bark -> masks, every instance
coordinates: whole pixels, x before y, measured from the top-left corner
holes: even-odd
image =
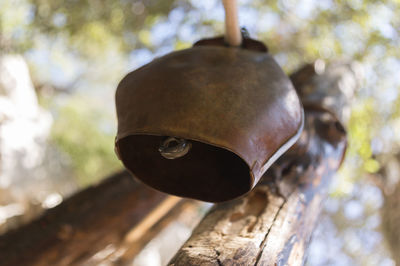
[[[152,228],[155,224],[161,230],[158,220],[174,207],[179,209],[182,202],[177,197],[171,197],[151,189],[133,180],[127,172],[122,172],[111,177],[100,184],[82,191],[68,199],[58,206],[48,211],[37,220],[17,230],[9,232],[0,237],[0,262],[1,266],[10,265],[96,265],[100,262],[95,258],[103,259],[126,246],[130,246],[130,251],[133,255],[145,245],[151,236],[157,233],[157,229]],[[149,236],[143,236],[149,229],[153,230]]]
[[[399,227],[400,223],[400,182],[399,182],[392,193],[384,195],[385,203],[381,211],[382,218],[382,222],[381,227],[384,234],[385,239],[387,243],[393,259],[395,261],[396,265],[400,265],[400,255],[399,251],[400,247],[400,231]]]
[[[377,175],[375,176],[374,180],[383,191],[384,203],[380,211],[382,221],[380,226],[384,236],[388,249],[391,253],[393,259],[397,265],[400,265],[400,255],[399,251],[400,243],[400,227],[399,229],[400,221],[400,153],[398,152],[394,154],[381,155],[379,159],[380,162],[383,166]]]
[[[191,237],[172,260],[169,265],[302,265],[304,258],[304,254],[320,211],[320,205],[326,194],[326,189],[331,177],[335,172],[342,159],[346,144],[344,132],[335,129],[337,121],[331,114],[322,111],[306,110],[306,129],[302,137],[302,142],[298,144],[279,160],[277,164],[267,172],[262,181],[254,190],[245,197],[229,202],[216,205],[207,215],[193,232]],[[336,142],[331,142],[325,135],[328,130],[334,130],[338,138]]]
[[[344,95],[350,91],[354,92],[358,85],[358,78],[352,64],[341,63],[329,66],[323,74],[313,65],[307,65],[291,76],[305,106],[305,128],[299,141],[271,167],[254,190],[244,197],[214,206],[193,232],[189,239],[171,261],[168,265],[300,265],[304,263],[306,250],[319,215],[322,201],[326,196],[330,180],[342,161],[346,147],[346,132],[337,117],[346,119],[344,112],[351,100],[350,94]],[[331,101],[325,99],[333,97],[339,98],[342,105],[330,105]]]

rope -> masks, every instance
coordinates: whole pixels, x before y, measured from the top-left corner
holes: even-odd
[[[222,0],[225,11],[225,40],[229,45],[233,47],[239,47],[242,43],[242,33],[239,24],[238,19],[237,0]],[[191,147],[191,143],[184,139],[177,139],[173,137],[168,137],[160,144],[159,151],[164,158],[169,159],[175,159],[184,156],[189,151]],[[176,143],[171,148],[170,143]],[[115,153],[119,154],[117,149]]]
[[[242,42],[242,37],[239,25],[238,18],[237,4],[237,0],[222,0],[224,6],[225,12],[225,29],[226,33],[225,38],[226,42],[231,46],[240,46]]]

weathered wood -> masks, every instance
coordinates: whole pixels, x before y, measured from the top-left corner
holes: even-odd
[[[113,250],[118,250],[123,245],[129,245],[131,249],[138,250],[146,244],[144,233],[148,230],[173,207],[179,205],[180,199],[153,190],[133,180],[127,172],[122,172],[111,177],[100,184],[82,191],[68,199],[58,206],[49,210],[37,220],[19,229],[0,236],[0,265],[83,265],[97,265],[92,258],[94,254],[99,254],[105,250],[111,254]],[[134,243],[139,238],[144,240]]]
[[[378,174],[374,175],[372,180],[375,182],[377,186],[381,188],[384,198],[384,203],[380,210],[381,218],[381,223],[380,228],[386,241],[385,241],[388,248],[396,265],[400,265],[400,255],[399,251],[400,247],[400,227],[399,229],[400,221],[400,152],[398,151],[393,154],[383,154],[377,158],[382,166]]]
[[[305,252],[320,212],[320,205],[327,192],[327,187],[332,176],[336,171],[342,161],[346,147],[346,132],[336,117],[344,117],[342,111],[348,104],[351,98],[344,95],[343,89],[354,92],[357,86],[357,78],[349,65],[343,64],[336,64],[323,74],[318,74],[313,65],[305,66],[291,77],[305,105],[305,129],[300,139],[265,175],[262,181],[254,190],[244,197],[226,203],[215,205],[193,232],[189,239],[171,261],[169,265],[302,265],[305,258]],[[331,101],[324,100],[333,96],[340,97],[341,107],[336,105],[330,105]]]
[[[333,129],[337,120],[331,115],[322,111],[306,110],[306,129],[302,137],[302,143],[296,146],[277,163],[266,175],[261,184],[245,197],[227,203],[216,205],[193,232],[192,236],[184,245],[169,265],[245,265],[297,265],[302,264],[306,248],[318,216],[321,202],[325,195],[330,178],[340,164],[346,145],[344,132],[337,131],[340,136],[336,143],[328,141],[323,131]]]
[[[400,247],[400,230],[399,226],[400,224],[400,182],[398,182],[394,188],[393,192],[384,195],[385,202],[381,210],[382,223],[381,226],[389,251],[390,250],[392,257],[396,264],[396,265],[400,265],[400,255],[399,251]]]
[[[115,259],[113,264],[118,265],[132,265],[132,262],[138,254],[142,251],[143,247],[161,232],[169,225],[172,223],[178,223],[185,226],[191,230],[199,223],[204,214],[198,210],[203,210],[207,204],[203,202],[188,199],[184,199],[172,209],[168,214],[164,216],[140,237],[140,238],[133,242],[126,241],[120,248],[119,251],[113,252],[119,257]],[[172,246],[178,249],[180,244],[173,243]],[[172,253],[168,260],[174,255]]]

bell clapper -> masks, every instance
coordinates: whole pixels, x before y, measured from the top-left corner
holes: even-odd
[[[158,150],[163,157],[167,159],[176,159],[182,157],[188,153],[192,146],[190,142],[184,139],[181,139],[173,137],[167,137],[161,144]],[[173,143],[175,143],[175,145],[169,145]]]

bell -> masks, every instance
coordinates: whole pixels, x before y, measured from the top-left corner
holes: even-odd
[[[126,168],[135,176],[146,184],[160,191],[179,196],[213,202],[226,201],[240,196],[251,190],[274,161],[296,142],[303,128],[303,108],[292,83],[268,52],[266,47],[260,42],[245,37],[240,48],[225,45],[224,38],[200,40],[191,48],[170,53],[151,62],[130,73],[119,83],[116,93],[116,105],[118,121],[118,131],[116,139],[116,151]]]

